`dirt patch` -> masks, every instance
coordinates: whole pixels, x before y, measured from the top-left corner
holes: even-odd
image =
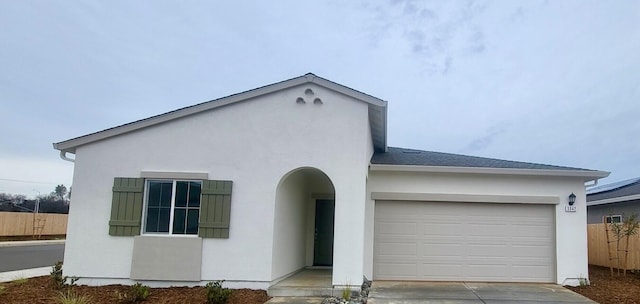
[[[49,276],[44,276],[23,280],[0,284],[0,303],[33,304],[44,304],[57,303],[56,299],[59,295],[59,291],[53,288]],[[206,304],[205,289],[202,287],[172,287],[170,288],[152,288],[149,296],[146,301],[140,303],[157,304],[183,303],[188,304]],[[129,286],[117,285],[108,285],[104,286],[74,286],[68,289],[73,292],[90,298],[91,303],[100,304],[109,304],[118,303],[118,293],[124,294],[128,290]],[[261,304],[269,300],[269,298],[264,290],[234,289],[229,299],[228,304]]]
[[[619,276],[615,275],[612,277],[608,268],[590,265],[589,268],[589,277],[591,284],[590,286],[570,287],[566,287],[571,290],[587,297],[601,304],[640,304],[640,274],[627,272],[626,276]]]

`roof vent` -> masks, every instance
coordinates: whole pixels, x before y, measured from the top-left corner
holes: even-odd
[[[302,97],[298,97],[296,100],[296,103],[299,104],[305,104],[306,102]]]
[[[315,98],[313,102],[315,103],[313,104],[319,104],[317,105],[323,104],[323,101],[319,98]]]
[[[314,94],[313,90],[309,88],[307,88],[304,93],[305,93],[305,95],[309,96],[313,96]]]

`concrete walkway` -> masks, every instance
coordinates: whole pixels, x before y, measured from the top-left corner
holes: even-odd
[[[465,304],[478,303],[523,303],[527,304],[542,303],[597,303],[559,285],[551,284],[527,284],[505,283],[481,283],[459,282],[408,282],[374,281],[369,294],[369,304],[384,304],[449,303]]]

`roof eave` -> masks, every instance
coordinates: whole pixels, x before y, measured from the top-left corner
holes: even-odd
[[[370,164],[370,171],[406,172],[419,172],[442,173],[486,174],[505,175],[549,176],[582,178],[585,182],[607,177],[611,172],[586,170],[540,169],[527,169],[505,168],[470,167],[442,166],[397,165],[381,164]]]
[[[587,201],[587,206],[603,205],[604,204],[616,203],[629,201],[636,200],[640,200],[640,194],[634,194],[636,195],[632,195],[617,197],[611,198],[592,201]]]

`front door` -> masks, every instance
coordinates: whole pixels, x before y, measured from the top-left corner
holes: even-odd
[[[333,260],[333,250],[334,228],[334,218],[335,200],[317,200],[315,210],[315,223],[314,246],[314,266],[332,266]]]

